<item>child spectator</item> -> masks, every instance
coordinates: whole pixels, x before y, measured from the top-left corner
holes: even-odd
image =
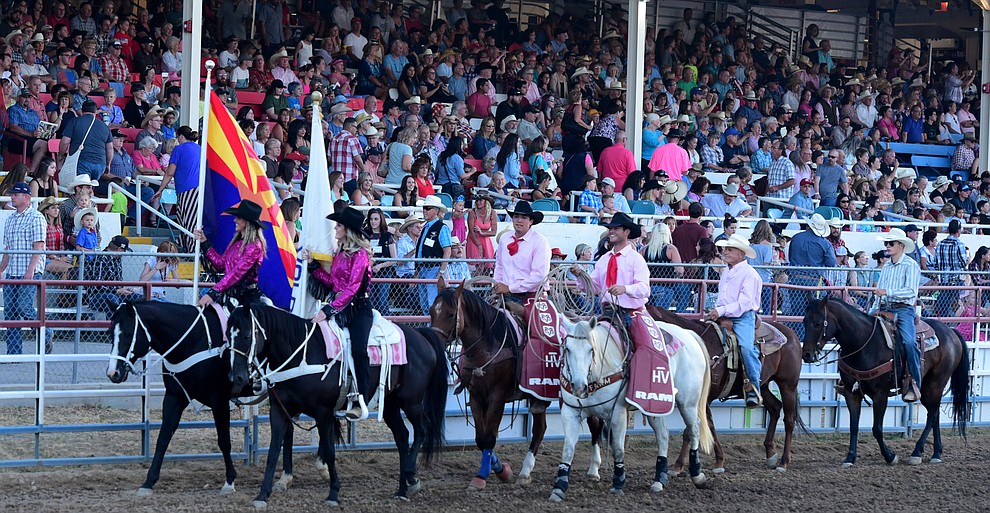
[[[81,251],[96,251],[99,245],[96,224],[96,220],[97,212],[95,208],[87,207],[78,209],[74,216],[74,232],[76,248]]]
[[[584,177],[584,189],[580,196],[579,205],[581,211],[592,213],[596,215],[584,218],[585,224],[598,224],[602,215],[603,206],[601,197],[596,192],[597,186],[596,177],[588,175]]]

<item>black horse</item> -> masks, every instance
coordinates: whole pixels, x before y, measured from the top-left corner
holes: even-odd
[[[150,495],[159,477],[165,453],[185,409],[193,398],[210,408],[214,416],[219,448],[223,455],[226,471],[225,483],[221,490],[224,495],[233,492],[236,474],[231,457],[230,420],[230,398],[251,395],[251,387],[245,383],[235,389],[229,379],[229,363],[223,331],[219,317],[212,308],[201,310],[193,306],[151,301],[135,301],[122,303],[111,317],[112,350],[106,376],[114,383],[122,383],[135,368],[135,363],[152,349],[164,357],[163,375],[165,387],[162,411],[162,421],[151,466],[144,483],[138,491],[139,496]],[[291,458],[285,461],[282,484],[286,486],[292,471]],[[290,430],[284,438],[287,453],[291,453],[292,434]]]
[[[335,443],[341,439],[335,412],[342,398],[340,382],[341,364],[328,358],[322,332],[309,321],[277,308],[257,304],[235,309],[230,318],[228,330],[234,353],[229,378],[236,390],[248,383],[248,359],[267,360],[266,375],[272,381],[269,386],[272,441],[279,440],[292,428],[292,417],[305,414],[315,419],[319,435],[318,464],[325,465],[331,488],[325,503],[338,506],[340,482],[335,465]],[[383,405],[384,420],[393,433],[400,459],[400,482],[396,497],[406,500],[420,491],[420,483],[416,476],[417,458],[421,448],[427,461],[442,448],[448,379],[443,343],[431,330],[400,326],[405,337],[408,364],[392,369],[389,391],[378,403]],[[264,480],[255,502],[255,507],[265,507],[270,494],[279,452],[279,444],[271,443],[269,449]],[[402,412],[413,426],[414,436],[412,447],[408,442],[409,434],[402,417]],[[377,384],[380,367],[372,367],[372,382]],[[272,371],[285,372],[286,379],[270,375]],[[301,369],[294,377],[290,377],[296,368]],[[308,374],[314,368],[322,370]]]
[[[872,430],[885,461],[891,465],[897,464],[897,455],[884,443],[882,427],[889,392],[894,385],[893,374],[889,365],[893,358],[893,352],[888,348],[880,324],[880,319],[866,314],[840,300],[831,300],[827,296],[820,300],[812,300],[808,307],[803,321],[806,333],[803,348],[803,360],[808,363],[820,360],[819,353],[827,342],[834,338],[839,346],[840,377],[850,417],[850,446],[843,466],[853,466],[857,457],[858,428],[863,398],[868,395],[873,401],[874,422]],[[969,386],[969,357],[965,342],[960,334],[942,322],[932,319],[924,319],[934,330],[939,343],[938,347],[925,353],[922,371],[921,402],[927,410],[926,425],[908,462],[912,465],[920,464],[928,435],[934,430],[934,445],[931,463],[941,462],[943,446],[941,438],[939,409],[943,391],[948,383],[951,389],[953,418],[963,438],[970,409]]]

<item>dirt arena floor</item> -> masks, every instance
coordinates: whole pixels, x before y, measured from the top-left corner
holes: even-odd
[[[840,469],[846,446],[846,435],[804,435],[796,438],[793,463],[786,473],[777,473],[763,465],[762,436],[726,436],[727,473],[715,476],[710,473],[711,456],[703,457],[706,473],[714,482],[712,489],[696,490],[686,478],[675,478],[664,492],[653,497],[648,490],[654,472],[655,446],[649,437],[631,437],[626,446],[627,487],[624,496],[610,496],[611,465],[603,465],[601,483],[589,482],[584,476],[588,459],[587,443],[578,448],[568,498],[562,505],[547,502],[560,456],[560,443],[545,443],[533,474],[534,483],[528,487],[499,483],[493,476],[485,492],[469,493],[464,488],[478,466],[479,454],[473,447],[449,447],[433,467],[421,469],[423,492],[408,503],[389,498],[397,485],[397,456],[391,451],[338,453],[343,511],[456,512],[498,511],[504,512],[719,511],[745,512],[932,511],[975,512],[990,508],[990,488],[987,469],[990,458],[990,431],[971,430],[968,442],[947,431],[943,464],[885,466],[869,433],[861,437],[859,462],[854,468]],[[250,511],[263,475],[263,464],[249,467],[238,462],[237,492],[224,498],[217,493],[223,482],[223,467],[220,461],[166,462],[154,496],[142,498],[135,496],[148,468],[142,464],[0,469],[0,512],[99,512],[103,511],[156,512]],[[268,510],[278,512],[333,511],[322,503],[328,489],[315,470],[312,454],[296,455],[294,481],[289,491],[277,492],[270,499]],[[133,453],[134,434],[84,433],[50,441],[42,447],[44,454]],[[215,451],[215,439],[211,430],[180,431],[174,446],[180,450]],[[0,457],[5,459],[34,449],[24,440],[6,438],[0,442]],[[498,449],[500,457],[518,471],[526,449],[521,444]],[[891,445],[903,461],[909,455],[914,442],[890,436]],[[70,410],[80,416],[101,412],[105,420],[121,421],[113,409],[77,408]],[[310,434],[297,432],[296,443],[309,443]],[[205,420],[210,417],[203,412],[186,420]]]

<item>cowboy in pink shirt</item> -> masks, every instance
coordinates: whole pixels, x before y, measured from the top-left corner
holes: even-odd
[[[611,222],[607,224],[609,241],[613,249],[601,257],[595,265],[590,277],[596,291],[601,292],[601,301],[603,305],[611,304],[626,310],[641,310],[647,303],[650,296],[650,274],[645,259],[636,251],[632,242],[640,237],[642,232],[640,226],[627,215],[621,212],[615,214]],[[570,269],[578,276],[586,273],[582,268],[575,266]]]
[[[523,303],[534,295],[548,274],[550,267],[550,247],[545,237],[531,228],[543,220],[543,212],[534,211],[528,202],[520,201],[513,211],[507,212],[511,215],[514,233],[501,236],[495,256],[494,278],[496,285],[493,291]]]
[[[686,150],[678,145],[679,141],[686,135],[679,129],[671,129],[667,135],[668,143],[657,148],[653,154],[648,167],[655,173],[660,170],[666,171],[669,180],[681,180],[682,174],[692,167],[689,155]]]

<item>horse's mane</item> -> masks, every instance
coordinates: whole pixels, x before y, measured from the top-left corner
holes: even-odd
[[[269,340],[290,340],[297,344],[306,339],[311,323],[307,320],[279,308],[259,303],[250,305],[250,310],[264,327]],[[239,307],[231,315],[231,323],[238,319],[238,326],[243,326],[248,313],[246,309]],[[314,336],[322,336],[318,329]]]
[[[473,322],[481,325],[481,332],[489,346],[494,345],[497,339],[500,344],[504,337],[511,342],[513,347],[518,343],[516,332],[513,328],[507,314],[501,310],[495,308],[489,304],[480,296],[474,292],[465,288],[462,292],[462,305],[464,309],[465,316]],[[446,305],[454,309],[458,308],[455,298],[457,289],[449,288],[438,292],[438,295]]]
[[[589,321],[582,320],[574,324],[574,331],[573,336],[581,338],[585,338],[592,347],[592,370],[596,369],[600,372],[606,368],[606,359],[614,352],[619,351],[621,354],[622,348],[621,341],[617,338],[610,343],[609,338],[612,331],[607,324],[597,323],[595,327],[591,328]],[[621,362],[622,355],[617,355]]]

